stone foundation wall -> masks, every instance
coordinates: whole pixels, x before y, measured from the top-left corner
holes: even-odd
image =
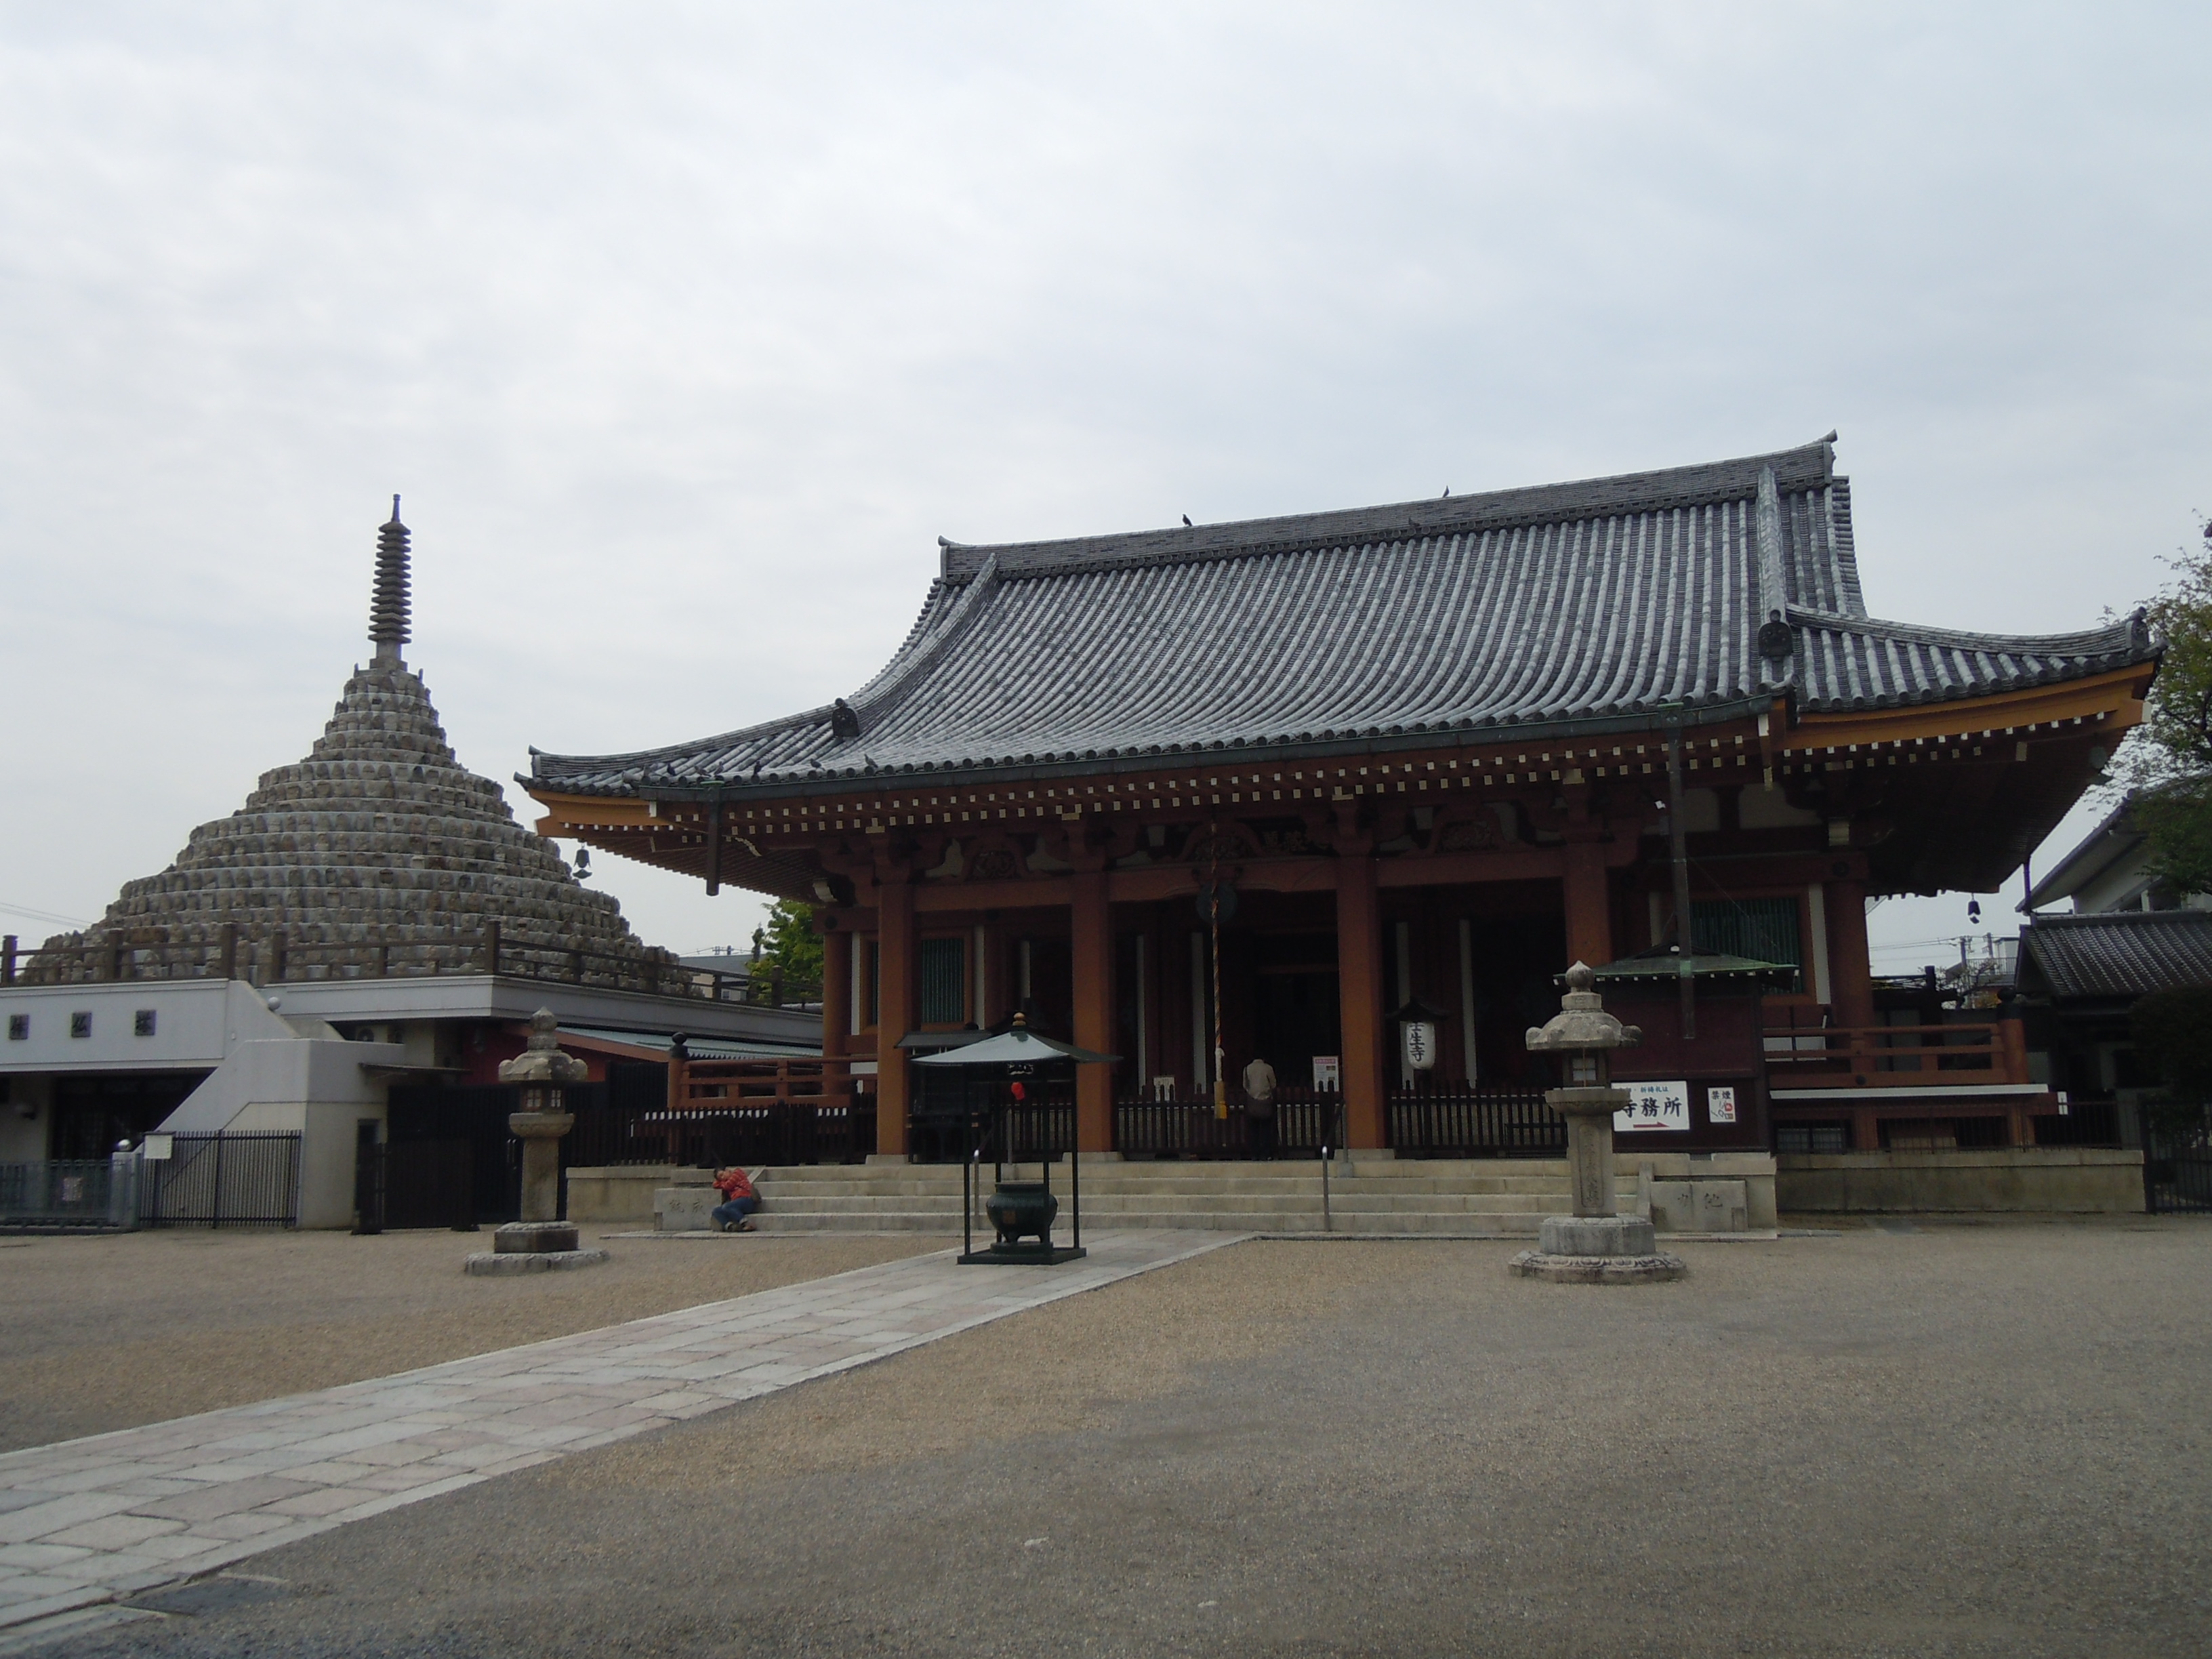
[[[2019,1212],[2138,1213],[2145,1209],[2142,1152],[2138,1151],[2060,1148],[1982,1151],[1850,1152],[1836,1154],[1787,1154],[1778,1158],[1778,1206],[1784,1212]]]
[[[689,1185],[711,1186],[714,1170],[658,1164],[571,1168],[566,1171],[568,1220],[579,1225],[629,1222],[651,1227],[654,1219],[653,1194],[657,1188]]]

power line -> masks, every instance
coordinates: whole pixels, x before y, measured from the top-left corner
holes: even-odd
[[[72,928],[82,928],[90,924],[81,919],[60,915],[5,901],[0,901],[0,913]]]

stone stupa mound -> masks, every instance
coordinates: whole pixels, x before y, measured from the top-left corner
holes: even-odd
[[[674,955],[637,940],[612,898],[582,887],[550,842],[517,823],[498,785],[465,769],[451,749],[422,679],[403,661],[399,648],[408,637],[408,538],[394,499],[392,520],[381,528],[372,617],[373,662],[353,673],[325,730],[306,759],[266,772],[239,811],[198,827],[169,869],[126,884],[100,921],[81,933],[55,936],[26,963],[22,979],[35,984],[121,976],[187,976],[215,972],[227,947],[240,974],[282,963],[285,979],[483,971],[495,928],[500,971],[668,994],[691,988]]]

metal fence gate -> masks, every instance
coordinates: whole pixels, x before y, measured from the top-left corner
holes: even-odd
[[[2152,1213],[2212,1213],[2212,1127],[2200,1125],[2193,1128],[2162,1129],[2146,1123],[2144,1175],[2147,1209]]]
[[[118,1196],[129,1202],[130,1192],[115,1193],[117,1173],[109,1159],[66,1160],[0,1164],[0,1229],[43,1231],[73,1229],[105,1229],[119,1224],[114,1207]]]
[[[478,1224],[472,1141],[455,1139],[399,1140],[361,1146],[357,1152],[356,1201],[357,1233],[378,1233],[388,1229],[441,1228],[473,1232]]]
[[[139,1218],[144,1226],[296,1226],[299,1211],[301,1136],[297,1133],[214,1132],[149,1136],[149,1143],[167,1143],[167,1158],[144,1158],[140,1165]]]

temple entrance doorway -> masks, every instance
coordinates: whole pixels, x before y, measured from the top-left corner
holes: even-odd
[[[1269,1061],[1284,1087],[1312,1087],[1314,1056],[1341,1054],[1340,1014],[1335,937],[1333,933],[1262,934],[1254,940],[1255,1051]]]

